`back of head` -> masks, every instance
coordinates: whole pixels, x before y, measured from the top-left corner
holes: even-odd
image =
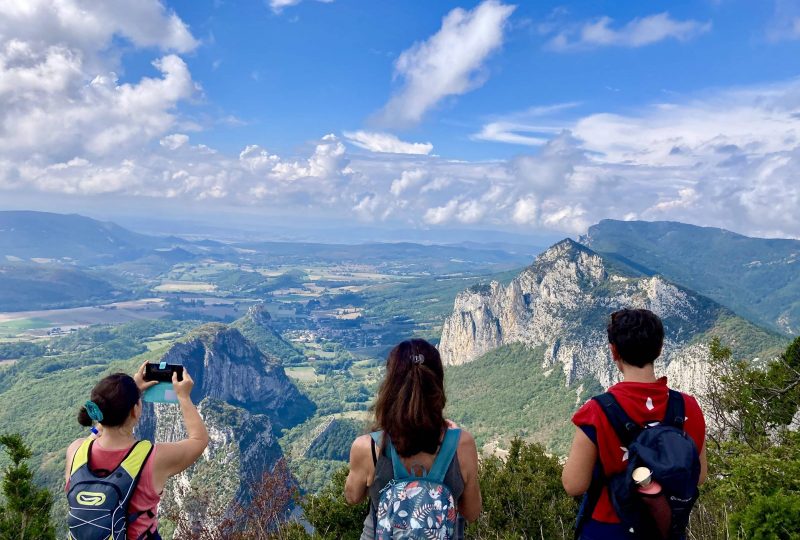
[[[97,383],[91,393],[91,401],[96,405],[102,415],[101,424],[105,427],[114,427],[123,425],[129,417],[131,412],[138,402],[141,396],[140,390],[132,377],[124,373],[116,373],[107,376]],[[94,423],[85,406],[80,409],[78,416],[78,422],[82,425],[89,427]]]
[[[444,416],[444,409],[446,402],[444,387],[444,371],[438,350],[425,340],[414,339],[400,343],[388,354],[385,377],[381,386],[374,406],[376,423],[376,428],[384,430],[389,436],[398,453],[405,457],[421,452],[436,453],[442,432],[446,427]]]
[[[652,312],[646,309],[622,309],[613,313],[607,328],[609,343],[613,344],[622,360],[627,364],[637,367],[643,367],[654,362],[661,352],[664,338],[664,331],[662,321]]]

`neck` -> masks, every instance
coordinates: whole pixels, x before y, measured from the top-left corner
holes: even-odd
[[[111,449],[125,447],[129,447],[135,440],[133,433],[133,428],[128,426],[120,426],[118,427],[103,427],[100,437],[102,446]]]
[[[654,365],[650,364],[641,368],[633,366],[625,363],[622,368],[623,380],[625,382],[635,382],[650,383],[658,381],[654,371]]]

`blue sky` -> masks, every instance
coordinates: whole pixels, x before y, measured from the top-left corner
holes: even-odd
[[[464,95],[443,100],[420,124],[397,131],[405,138],[432,142],[438,154],[459,159],[490,159],[510,156],[521,150],[512,146],[473,141],[468,136],[490,118],[548,104],[580,102],[567,117],[596,112],[621,112],[678,94],[691,94],[715,88],[786,79],[797,75],[800,41],[775,41],[768,38],[775,13],[765,3],[742,1],[717,2],[701,1],[685,2],[520,2],[510,19],[503,46],[485,64],[487,80],[482,86]],[[283,153],[297,150],[298,145],[321,134],[370,126],[370,117],[384,105],[393,88],[393,62],[402,51],[436,33],[445,14],[458,7],[472,9],[478,2],[449,2],[337,0],[328,4],[309,0],[275,13],[259,2],[175,2],[170,4],[204,44],[186,59],[194,78],[202,83],[210,114],[233,115],[248,125],[206,131],[197,140],[233,151],[252,141]],[[694,20],[712,25],[712,29],[684,42],[671,38],[643,47],[604,47],[563,53],[545,47],[552,35],[541,35],[538,27],[551,20],[572,23],[610,16],[618,26],[634,19],[665,12],[677,20]],[[129,73],[132,79],[153,71],[146,53]]]
[[[255,222],[288,224],[299,214],[305,227],[337,226],[431,230],[486,228],[526,234],[579,234],[598,219],[671,219],[724,227],[748,234],[800,237],[800,101],[800,3],[784,0],[532,2],[476,1],[267,0],[262,2],[114,0],[100,4],[86,0],[34,0],[0,5],[0,144],[0,208],[27,207],[94,213],[102,217],[153,212],[177,218],[190,214],[221,221],[248,215]]]

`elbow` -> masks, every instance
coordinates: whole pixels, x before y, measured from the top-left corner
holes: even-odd
[[[366,498],[363,494],[359,496],[345,489],[344,495],[345,501],[350,505],[356,505],[362,502]]]
[[[482,508],[479,505],[477,508],[466,511],[462,513],[462,517],[469,523],[475,522],[480,516]]]
[[[566,493],[570,496],[575,497],[583,495],[587,491],[588,487],[588,483],[581,481],[577,481],[573,478],[566,474],[562,474],[562,485]]]
[[[701,470],[698,480],[698,486],[703,484],[706,482],[707,476],[707,471],[705,470]]]

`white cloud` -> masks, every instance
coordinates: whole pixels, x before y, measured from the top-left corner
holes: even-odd
[[[160,0],[105,0],[101,2],[91,2],[83,0],[13,0],[0,3],[0,35],[5,41],[15,39],[35,45],[45,42],[52,44],[66,44],[87,54],[96,55],[108,46],[114,36],[125,38],[138,47],[156,47],[163,50],[183,53],[197,48],[198,42],[192,35],[187,25],[173,12],[168,11]]]
[[[452,199],[442,206],[430,208],[424,213],[424,221],[429,224],[434,225],[443,224],[452,221],[458,212],[459,200],[457,199]]]
[[[527,146],[540,146],[546,143],[553,135],[561,132],[564,128],[545,124],[545,120],[551,124],[563,113],[577,107],[582,104],[575,102],[568,102],[551,105],[530,107],[526,110],[503,116],[485,124],[479,132],[471,135],[471,139],[522,145]]]
[[[413,186],[417,185],[427,177],[427,172],[422,169],[412,169],[414,170],[403,171],[400,178],[393,180],[390,189],[391,194],[395,196],[400,196],[402,192]]]
[[[302,2],[304,0],[269,0],[269,4],[271,9],[276,13],[281,13],[283,9],[289,7],[294,6]],[[331,3],[335,0],[317,0],[318,2],[325,3]]]
[[[183,146],[187,143],[189,139],[188,135],[177,133],[166,136],[160,140],[161,147],[162,146],[171,150],[175,150]]]
[[[538,217],[538,204],[536,199],[532,194],[518,200],[513,207],[513,212],[511,218],[514,223],[521,225],[535,225]]]
[[[185,62],[175,54],[167,54],[151,62],[159,75],[121,84],[115,74],[120,52],[115,40],[127,41],[137,48],[157,48],[165,51],[188,52],[199,44],[175,13],[169,11],[157,0],[111,0],[103,2],[29,0],[0,3],[0,109],[4,112],[0,128],[0,157],[13,161],[28,158],[60,163],[78,155],[90,159],[112,153],[119,154],[167,134],[177,122],[175,107],[198,91]]]
[[[403,79],[403,86],[388,102],[378,116],[382,124],[394,126],[408,126],[419,122],[427,111],[445,97],[463,94],[482,85],[487,77],[483,69],[486,59],[503,44],[505,22],[516,7],[503,4],[496,0],[486,0],[471,11],[455,8],[444,17],[441,29],[427,40],[416,44],[401,54],[395,63],[395,76]]]
[[[539,146],[545,144],[549,139],[544,136],[539,136],[535,134],[544,133],[553,129],[535,126],[498,121],[499,122],[491,122],[483,126],[479,133],[472,135],[471,139],[516,144],[530,146]]]
[[[619,28],[612,28],[613,19],[605,16],[593,21],[562,28],[548,43],[548,47],[558,51],[563,51],[610,46],[633,47],[641,47],[669,39],[686,41],[711,30],[711,23],[692,20],[675,20],[669,14],[665,12],[640,18],[635,18]]]
[[[374,152],[385,153],[412,154],[417,154],[428,155],[433,149],[432,143],[414,143],[402,141],[394,135],[387,133],[381,133],[362,131],[351,132],[342,132],[348,141],[357,146]]]

